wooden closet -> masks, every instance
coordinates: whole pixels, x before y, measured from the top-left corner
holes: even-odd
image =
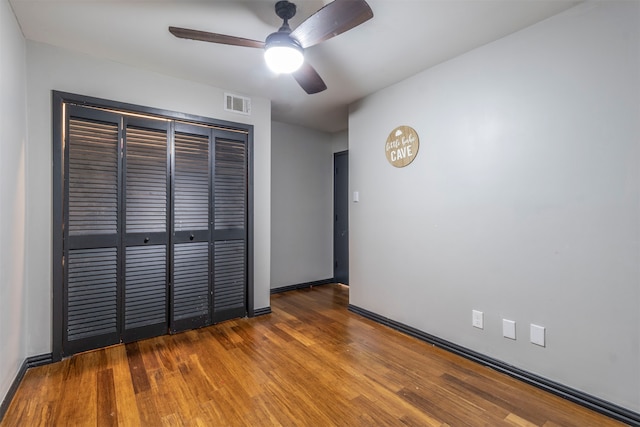
[[[54,277],[54,327],[62,327],[61,333],[54,331],[54,348],[63,356],[91,349],[204,326],[232,318],[245,316],[248,312],[248,216],[250,130],[183,120],[160,114],[139,113],[107,107],[61,101],[59,148],[54,137],[54,151],[59,150],[59,156],[54,155],[54,195],[54,209],[60,207],[58,234],[54,230],[54,276],[58,269],[59,278]]]

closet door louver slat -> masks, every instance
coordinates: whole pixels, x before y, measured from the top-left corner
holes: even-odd
[[[245,305],[245,247],[243,239],[233,241],[220,241],[214,243],[214,255],[215,259],[214,274],[214,287],[215,291],[214,306],[214,313],[222,313],[229,310],[242,310]]]
[[[117,306],[116,302],[117,284],[117,250],[113,248],[100,248],[98,249],[75,249],[69,251],[68,266],[68,311],[67,332],[69,341],[75,341],[96,336],[117,334]]]
[[[167,136],[166,131],[128,126],[126,132],[126,233],[149,233],[154,232],[167,233]]]
[[[175,158],[174,177],[174,231],[178,231],[209,230],[209,137],[205,135],[194,135],[180,132],[176,132],[174,139],[175,148],[174,153]]]
[[[246,213],[246,149],[244,141],[217,138],[215,149],[215,169],[214,198],[215,202],[214,223],[216,230],[245,229]]]
[[[154,245],[150,246],[127,247],[126,254],[125,305],[125,326],[127,330],[140,327],[145,327],[160,324],[166,324],[166,245]]]
[[[68,180],[69,184],[68,206],[69,222],[69,236],[105,234],[116,234],[118,225],[118,153],[117,146],[119,131],[117,123],[102,123],[79,118],[71,117],[69,121],[69,154],[68,158],[69,166]]]
[[[196,243],[182,243],[174,245],[174,284],[173,307],[175,320],[182,320],[193,317],[207,319],[209,312],[209,251],[207,242],[200,242]]]

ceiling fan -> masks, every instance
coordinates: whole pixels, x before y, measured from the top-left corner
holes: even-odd
[[[373,13],[369,5],[363,0],[334,0],[313,14],[292,31],[287,21],[296,15],[296,5],[288,1],[278,1],[275,5],[275,12],[284,22],[277,32],[270,34],[264,42],[250,39],[196,30],[170,26],[169,31],[176,37],[215,43],[265,49],[265,59],[268,65],[277,72],[291,73],[300,86],[309,94],[317,93],[325,90],[327,86],[314,68],[304,60],[304,49],[308,48],[349,30],[372,18]]]

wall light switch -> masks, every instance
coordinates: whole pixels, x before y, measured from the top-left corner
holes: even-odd
[[[533,324],[530,324],[530,339],[531,343],[544,347],[545,347],[545,327]]]
[[[483,312],[477,310],[473,310],[472,313],[472,326],[481,329],[483,329]]]
[[[516,338],[516,322],[511,320],[503,319],[503,336],[507,338],[515,340]]]
[[[358,201],[359,203],[359,193],[358,191],[354,191],[353,194],[353,202],[357,203]]]

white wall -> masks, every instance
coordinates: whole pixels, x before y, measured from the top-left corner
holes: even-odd
[[[640,404],[640,2],[604,2],[583,4],[531,27],[428,70],[351,105],[349,125],[350,189],[360,191],[360,202],[350,206],[350,303],[638,412]],[[420,150],[415,161],[403,169],[394,168],[385,160],[384,145],[389,132],[398,125],[411,125],[420,135]],[[546,326],[547,348],[529,344],[529,323]],[[517,321],[517,341],[502,338],[501,318]],[[471,327],[472,308],[485,312],[485,330]]]
[[[26,80],[25,76],[26,56],[25,41],[10,6],[6,0],[0,0],[0,95],[0,148],[0,248],[0,326],[0,403],[3,401],[25,357],[25,339],[26,333],[24,316],[25,268],[26,179],[25,158],[27,136],[26,101]]]
[[[275,288],[325,279],[333,278],[333,166],[332,135],[326,133],[288,124],[272,122],[271,191],[272,198],[271,207],[271,287]]]
[[[348,150],[348,130],[343,131],[332,134],[332,149],[334,153]]]
[[[254,125],[254,291],[255,309],[269,306],[270,235],[271,113],[269,99],[252,98],[252,115],[248,117],[223,111],[223,90],[142,70],[33,42],[27,42],[29,133],[28,167],[27,266],[29,273],[27,279],[28,338],[27,351],[29,355],[51,352],[52,289],[51,266],[52,231],[51,178],[52,174],[51,89],[129,103]]]

